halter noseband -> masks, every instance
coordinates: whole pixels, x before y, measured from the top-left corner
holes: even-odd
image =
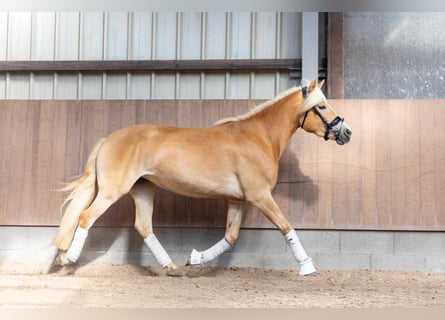
[[[329,135],[333,128],[339,124],[340,122],[340,127],[345,119],[338,116],[338,115],[330,122],[328,122],[324,116],[322,114],[318,106],[316,105],[310,109],[306,111],[301,126],[302,129],[304,129],[304,125],[307,118],[307,116],[310,110],[313,110],[319,117],[326,126],[326,128],[324,138],[325,141],[329,140]],[[302,90],[303,97],[306,99],[307,97],[307,87],[303,87]],[[338,130],[335,135],[335,140],[337,139],[340,132],[340,130]]]

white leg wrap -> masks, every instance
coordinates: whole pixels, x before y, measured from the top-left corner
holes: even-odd
[[[202,265],[214,259],[232,247],[232,245],[224,238],[218,242],[213,246],[205,251],[199,252],[196,250],[194,248],[191,254],[190,261],[191,266],[192,265],[196,265],[200,264]]]
[[[154,234],[151,234],[151,235],[144,239],[144,241],[147,246],[151,251],[160,265],[163,267],[165,267],[172,262],[172,261],[168,254],[162,246]]]
[[[66,254],[66,258],[71,262],[73,262],[73,263],[77,261],[83,248],[86,239],[88,235],[88,230],[78,227],[77,227],[73,240],[69,249]]]
[[[300,265],[300,269],[299,274],[302,275],[307,275],[316,272],[315,268],[310,257],[308,257],[304,249],[301,244],[299,239],[294,229],[289,232],[285,235],[285,239],[291,250],[295,258]]]

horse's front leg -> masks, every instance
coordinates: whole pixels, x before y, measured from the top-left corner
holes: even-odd
[[[182,276],[183,274],[174,263],[153,232],[152,224],[153,204],[156,190],[156,186],[150,182],[142,179],[140,179],[132,188],[130,192],[135,204],[136,211],[135,224],[135,228],[143,238],[145,243],[155,257],[159,264],[166,270],[166,274],[170,276]]]
[[[300,264],[299,275],[308,275],[315,274],[316,270],[310,257],[309,257],[301,244],[297,234],[279,208],[272,196],[270,192],[264,192],[251,203],[261,210],[270,221],[277,226],[284,236],[287,243],[291,250],[296,261]]]
[[[193,250],[187,264],[194,265],[202,265],[214,259],[219,256],[223,253],[228,250],[235,244],[239,234],[240,228],[246,207],[246,202],[235,202],[229,201],[228,208],[226,228],[225,237],[208,249],[204,251],[198,251],[194,249]]]

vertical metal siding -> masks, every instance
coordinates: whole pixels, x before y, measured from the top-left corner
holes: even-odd
[[[7,58],[7,52],[8,44],[7,46],[8,38],[8,13],[4,12],[0,12],[0,59],[2,60],[6,60]]]
[[[227,13],[220,13],[210,12],[205,14],[205,31],[204,35],[205,43],[204,41],[203,59],[226,59],[227,35],[227,21],[229,14]]]
[[[160,74],[153,74],[152,81],[154,82],[151,87],[153,91],[152,94],[152,99],[176,99],[176,73],[162,73]]]
[[[4,12],[0,12],[0,59],[3,60],[7,60],[8,36],[8,13]],[[0,99],[5,99],[6,97],[6,78],[7,80],[6,74],[0,74]]]
[[[66,99],[64,100],[73,99],[77,99],[79,95],[78,94],[78,88],[79,76],[76,74],[56,74],[54,81],[54,99]]]
[[[277,26],[277,14],[273,12],[271,13],[265,12],[267,13],[262,12],[260,13],[255,13],[256,20],[255,27],[255,40],[254,47],[253,58],[265,58],[272,59],[278,57],[276,41],[277,41]]]
[[[32,12],[31,33],[31,60],[54,60],[55,46],[55,13],[41,12]]]
[[[154,38],[153,45],[154,53],[153,59],[177,59],[177,24],[178,16],[176,13],[166,12],[155,13],[155,21],[154,25],[155,29],[153,31],[155,39]]]
[[[0,74],[0,99],[6,99],[6,75],[4,75]]]
[[[202,17],[202,13],[178,13],[179,20],[178,29],[178,59],[201,59],[202,33],[202,23],[201,21]]]
[[[80,24],[80,46],[79,51],[80,53],[79,58],[82,60],[101,60],[105,57],[103,56],[104,50],[104,19],[105,13],[85,12],[87,13],[81,13]]]
[[[126,60],[128,56],[128,35],[129,31],[128,24],[128,13],[111,12],[105,14],[104,31],[104,60]]]
[[[202,99],[222,99],[226,98],[226,73],[211,73],[209,74],[205,74],[203,82],[202,97]]]
[[[30,60],[31,44],[31,18],[32,14],[25,12],[13,12],[9,14],[8,25],[7,60]]]
[[[76,12],[61,12],[56,14],[55,46],[55,60],[75,60],[79,59],[79,51],[80,47],[79,43],[80,39],[80,26],[81,14]]]
[[[0,16],[0,60],[103,60],[148,59],[222,59],[301,58],[301,13],[258,12],[69,12],[2,12]],[[267,99],[295,84],[285,72],[224,72],[196,73],[105,73],[83,74],[61,73],[53,74],[0,74],[0,98],[13,99]]]
[[[229,59],[247,59],[251,58],[251,22],[252,14],[245,12],[235,12],[230,14],[230,20],[231,24],[230,31],[229,54],[227,57]]]
[[[54,74],[38,74],[31,74],[30,81],[30,99],[52,99],[54,95]]]
[[[129,59],[138,60],[148,60],[153,59],[153,53],[152,49],[153,45],[153,13],[147,12],[135,12],[130,14],[129,21],[129,39],[128,44],[129,48],[128,57]]]
[[[128,99],[151,99],[151,82],[152,74],[135,74],[128,76],[129,80],[128,91]]]
[[[79,82],[80,84],[80,89],[78,95],[80,99],[102,99],[103,74],[96,75],[98,74],[84,74],[80,76]]]
[[[302,54],[301,45],[302,40],[301,23],[302,20],[301,13],[281,13],[281,39],[280,54],[280,58],[301,58]]]
[[[30,99],[30,74],[24,74],[18,73],[16,74],[7,74],[6,79],[6,99]]]

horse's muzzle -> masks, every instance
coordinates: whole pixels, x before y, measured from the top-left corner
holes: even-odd
[[[336,140],[337,144],[342,145],[343,145],[349,142],[351,138],[352,134],[352,132],[348,125],[343,122],[337,134]]]

